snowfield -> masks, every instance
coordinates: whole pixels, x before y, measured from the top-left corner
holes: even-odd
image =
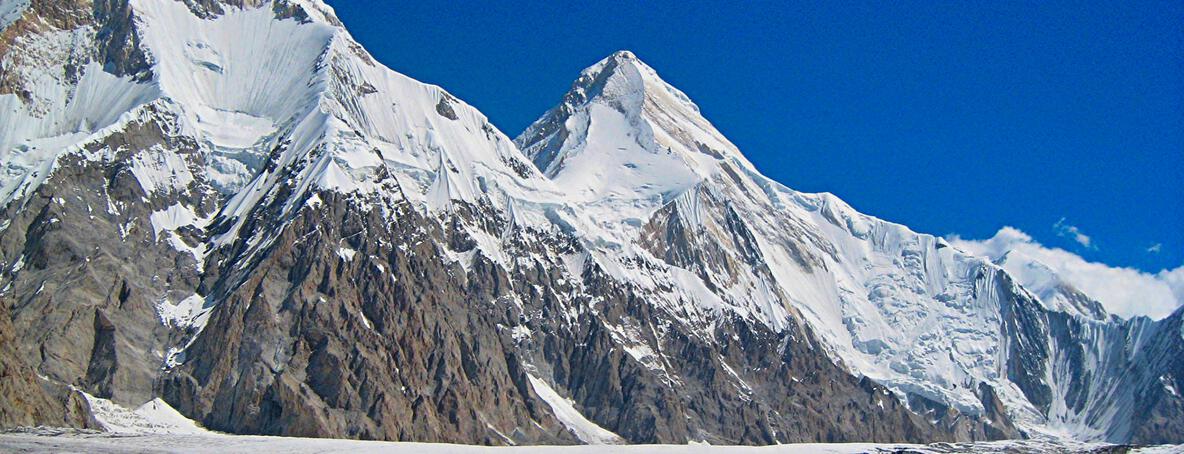
[[[1184,453],[1184,446],[1129,447],[1103,444],[1033,441],[1011,441],[920,445],[898,444],[792,444],[760,447],[742,446],[680,445],[580,446],[535,446],[495,447],[447,444],[417,443],[227,435],[214,433],[133,435],[39,428],[0,433],[0,452],[78,452],[101,453],[144,452],[226,453],[235,452],[342,453],[506,454],[515,453],[547,454],[653,453],[664,454],[739,454],[743,453],[782,454],[816,453],[823,454],[890,453],[904,452],[921,454],[960,453],[1122,452],[1145,454]]]
[[[87,452],[91,453],[154,452],[219,453],[243,452],[328,453],[338,452],[361,453],[499,454],[512,453],[554,453],[571,454],[594,453],[732,454],[747,453],[776,454],[817,453],[825,454],[870,453],[1032,453],[1055,452],[1122,452],[1149,454],[1184,453],[1184,445],[1144,447],[1139,448],[1101,443],[1088,443],[1063,440],[1034,440],[967,443],[938,443],[927,445],[903,444],[849,443],[790,444],[758,447],[748,446],[713,446],[705,444],[670,445],[614,445],[594,444],[620,442],[614,435],[594,425],[581,438],[592,444],[577,446],[520,446],[498,447],[434,443],[393,442],[223,434],[206,430],[157,398],[131,411],[108,400],[84,394],[104,431],[49,428],[43,427],[19,429],[0,433],[0,452]],[[550,391],[554,399],[546,399],[553,405],[564,405],[564,399]],[[545,385],[531,381],[537,387]]]

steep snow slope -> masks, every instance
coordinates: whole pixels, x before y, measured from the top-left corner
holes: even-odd
[[[619,52],[583,71],[560,106],[549,111],[515,140],[551,179],[577,189],[576,195],[593,209],[601,223],[620,232],[617,241],[638,243],[670,264],[688,270],[686,289],[706,288],[727,307],[776,328],[792,313],[801,313],[824,339],[836,361],[895,390],[921,413],[947,406],[974,417],[990,415],[989,395],[999,394],[1008,417],[1030,434],[1045,432],[1087,438],[1125,439],[1125,423],[1133,414],[1111,400],[1131,357],[1108,352],[1139,349],[1140,341],[1128,339],[1144,322],[1111,321],[1096,301],[1025,270],[1020,275],[1037,288],[1035,295],[1022,288],[999,266],[952,248],[943,240],[856,212],[833,195],[799,193],[761,175],[699,112],[690,101],[629,52]],[[1093,328],[1070,334],[1062,333],[1057,321],[1061,316]],[[1033,269],[1010,260],[1001,262],[1007,270]]]
[[[69,65],[92,52],[102,23],[18,37],[6,58],[20,92],[0,95],[0,102],[11,115],[0,128],[0,156],[5,164],[0,179],[0,201],[4,206],[29,194],[53,174],[57,162],[66,155],[81,154],[92,160],[112,159],[111,153],[83,153],[86,144],[98,142],[132,122],[158,116],[169,117],[169,135],[196,140],[198,155],[186,157],[165,148],[134,161],[131,171],[149,194],[181,189],[200,179],[229,197],[216,221],[240,221],[278,183],[275,168],[299,166],[294,204],[313,188],[365,194],[383,190],[379,175],[390,172],[400,196],[446,211],[453,200],[475,201],[484,192],[505,192],[496,207],[506,210],[515,201],[551,203],[553,190],[483,115],[434,86],[419,83],[379,66],[352,40],[323,3],[296,1],[265,7],[228,10],[209,19],[197,15],[181,1],[132,0],[128,10],[147,65],[138,76],[115,77],[93,61],[72,77]],[[242,225],[235,223],[209,245],[193,249],[199,264],[209,249],[232,242]],[[283,17],[281,7],[299,7],[301,17]]]
[[[317,3],[304,9],[321,14],[303,22],[274,19],[270,8],[232,10],[209,21],[196,17],[180,2],[140,1],[134,6],[144,26],[144,43],[157,64],[158,80],[165,95],[179,105],[193,136],[202,138],[211,147],[211,177],[233,196],[222,215],[235,218],[250,210],[277,182],[274,170],[260,168],[264,161],[277,168],[298,166],[295,200],[303,200],[304,192],[314,188],[366,194],[382,190],[381,175],[390,172],[405,197],[444,210],[452,200],[472,200],[492,187],[526,199],[550,186],[521,161],[507,138],[496,131],[480,113],[434,86],[425,85],[377,65],[333,18],[328,7]],[[222,245],[238,231],[234,227],[215,242]],[[283,150],[279,156],[268,156],[282,139]]]
[[[522,164],[508,139],[492,128],[483,115],[434,86],[419,83],[377,65],[341,28],[326,5],[316,2],[293,2],[312,16],[277,20],[273,8],[230,9],[208,20],[194,15],[183,2],[133,0],[130,7],[153,77],[147,82],[115,77],[94,64],[82,68],[80,81],[64,80],[61,65],[72,52],[85,52],[94,38],[94,26],[30,36],[21,43],[26,53],[7,54],[33,100],[25,102],[15,94],[0,95],[14,116],[0,130],[0,149],[8,170],[2,181],[6,203],[38,184],[51,173],[54,160],[91,136],[100,137],[144,112],[139,107],[151,102],[177,116],[178,134],[198,139],[207,162],[202,170],[223,193],[244,195],[228,203],[232,213],[248,209],[256,200],[248,196],[270,182],[261,166],[282,138],[287,151],[273,161],[282,166],[304,159],[310,163],[300,177],[313,186],[370,192],[378,190],[372,174],[382,166],[406,175],[407,195],[443,208],[452,199],[474,199],[479,175],[510,189],[547,185],[530,166]],[[152,188],[159,173],[178,173],[179,162],[167,161],[136,176]]]
[[[583,71],[562,105],[549,112],[517,140],[545,174],[568,191],[573,200],[582,204],[592,217],[602,220],[606,232],[624,242],[656,209],[716,171],[718,160],[724,157],[746,163],[742,155],[698,114],[698,108],[680,91],[661,80],[653,69],[638,62],[629,51],[622,51]]]

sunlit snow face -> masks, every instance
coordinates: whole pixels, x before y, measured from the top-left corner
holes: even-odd
[[[267,131],[272,125],[284,122],[316,101],[319,90],[315,83],[318,61],[333,39],[335,28],[319,23],[301,23],[295,20],[276,20],[270,8],[235,10],[210,20],[198,20],[183,3],[139,0],[133,5],[141,19],[144,43],[154,62],[160,85],[167,96],[187,106],[203,107],[201,123],[228,145],[241,145],[246,138],[240,135]],[[230,133],[224,129],[241,129],[245,131]]]

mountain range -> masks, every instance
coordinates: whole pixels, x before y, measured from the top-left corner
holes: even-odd
[[[515,139],[496,129],[482,113],[441,89],[392,71],[373,59],[321,0],[2,0],[0,9],[0,426],[98,426],[89,407],[99,398],[134,407],[157,398],[207,428],[230,433],[491,444],[652,443],[770,444],[815,441],[934,442],[1048,437],[1138,444],[1184,442],[1184,309],[1162,319],[1120,318],[1032,257],[1012,253],[994,260],[959,249],[946,240],[860,213],[832,194],[802,193],[766,177],[679,91],[630,51],[616,52],[579,73],[568,94]]]

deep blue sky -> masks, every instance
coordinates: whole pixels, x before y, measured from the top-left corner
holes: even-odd
[[[1091,260],[1155,271],[1184,264],[1184,1],[1063,2],[777,2],[641,2],[525,2],[329,0],[357,39],[387,66],[422,81],[437,84],[482,110],[511,137],[560,100],[580,70],[618,49],[630,49],[698,103],[703,113],[766,174],[797,190],[834,192],[862,211],[930,233],[986,239],[1003,225],[1016,226],[1046,245],[1070,249]],[[1092,238],[1092,249],[1057,235],[1053,225],[1063,218]],[[1146,252],[1155,243],[1163,244],[1160,253]]]

